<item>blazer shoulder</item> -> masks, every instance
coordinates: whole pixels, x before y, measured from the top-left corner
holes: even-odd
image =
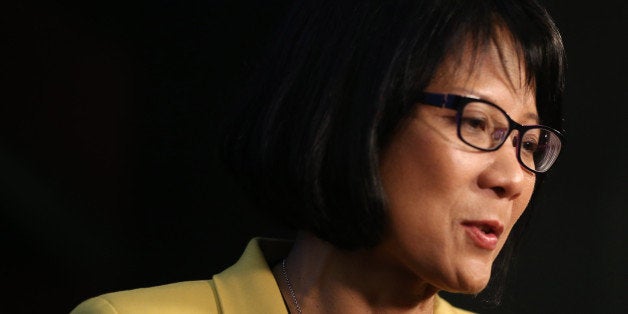
[[[71,311],[71,314],[99,314],[164,313],[187,313],[191,314],[198,313],[221,313],[217,299],[215,287],[211,280],[199,280],[182,282],[152,287],[127,290],[104,294],[84,301]]]

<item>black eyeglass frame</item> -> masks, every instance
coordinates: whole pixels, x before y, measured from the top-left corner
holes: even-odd
[[[541,129],[549,131],[557,135],[561,145],[561,151],[565,143],[563,134],[557,130],[548,126],[542,125],[523,125],[516,122],[506,113],[504,109],[493,103],[484,99],[467,97],[454,94],[448,94],[420,92],[413,99],[413,104],[420,103],[453,110],[456,110],[457,135],[459,139],[468,145],[479,150],[488,152],[498,150],[506,141],[513,130],[517,130],[518,132],[515,142],[517,152],[516,156],[519,163],[526,169],[536,174],[541,174],[546,172],[554,165],[556,160],[560,155],[560,151],[550,166],[544,171],[538,171],[529,167],[522,161],[520,152],[522,143],[521,136],[530,129]],[[465,106],[472,102],[480,102],[496,108],[506,117],[509,124],[508,131],[503,138],[500,143],[493,148],[483,148],[472,144],[465,140],[461,133],[461,123],[462,113]]]

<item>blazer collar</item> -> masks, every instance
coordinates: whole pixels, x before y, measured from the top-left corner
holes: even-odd
[[[223,313],[246,313],[254,309],[256,313],[277,313],[288,314],[286,306],[276,281],[270,268],[287,255],[292,245],[292,241],[263,238],[258,237],[251,240],[237,263],[220,273],[213,276],[213,281],[216,288],[216,294]]]

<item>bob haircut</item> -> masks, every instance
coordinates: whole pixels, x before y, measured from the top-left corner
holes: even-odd
[[[544,124],[561,130],[561,101],[564,83],[565,55],[560,35],[548,12],[533,0],[453,0],[371,1],[303,0],[294,2],[285,21],[277,30],[276,43],[255,77],[242,102],[243,108],[228,128],[223,150],[226,163],[260,207],[299,230],[306,230],[339,248],[349,250],[373,247],[379,243],[387,222],[386,199],[380,182],[379,157],[398,128],[413,110],[412,96],[426,87],[445,58],[462,52],[466,44],[471,43],[476,54],[486,48],[504,30],[510,34],[524,64],[528,85],[536,90],[537,109]],[[510,253],[531,212],[529,207],[515,227],[494,268],[504,269],[510,257]],[[543,175],[537,175],[536,195]]]

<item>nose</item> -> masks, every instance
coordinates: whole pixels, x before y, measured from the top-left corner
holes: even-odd
[[[479,184],[481,188],[492,190],[499,198],[514,199],[518,197],[523,190],[526,183],[530,182],[534,183],[535,175],[523,167],[519,162],[517,158],[517,146],[518,140],[513,136],[512,142],[508,140],[497,150],[486,153],[490,161],[482,172],[479,179]]]

